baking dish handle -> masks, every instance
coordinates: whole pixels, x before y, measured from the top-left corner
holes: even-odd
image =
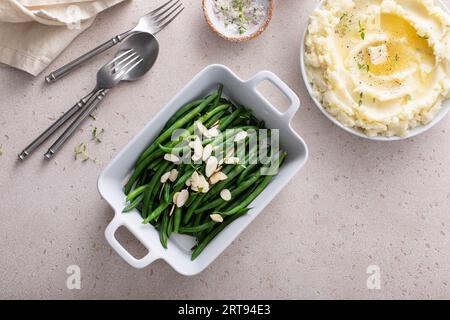
[[[150,250],[148,247],[148,254],[141,259],[137,259],[130,254],[118,241],[115,236],[116,231],[122,226],[126,227],[123,221],[119,218],[116,215],[113,220],[110,222],[105,231],[105,236],[108,242],[115,251],[129,264],[134,267],[139,269],[147,266],[160,257],[155,254],[154,250]],[[139,240],[139,239],[131,230],[127,228],[135,237]]]
[[[283,93],[289,101],[289,106],[286,111],[282,113],[283,120],[289,124],[300,106],[300,101],[298,97],[292,89],[284,82],[277,76],[273,73],[269,71],[262,71],[257,73],[254,77],[247,81],[247,83],[251,88],[252,90],[257,91],[256,87],[262,82],[266,80],[270,82]]]

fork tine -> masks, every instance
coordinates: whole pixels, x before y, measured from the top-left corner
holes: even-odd
[[[184,9],[184,7],[180,9],[176,14],[163,24],[158,26],[154,32],[153,33],[154,35],[161,31],[162,30],[176,18]]]
[[[170,6],[163,11],[159,13],[158,14],[153,16],[153,19],[156,21],[158,21],[159,18],[164,15],[176,5],[178,4],[181,5],[183,4],[180,4],[180,0],[178,0],[175,2]],[[169,14],[165,16],[171,15]]]
[[[108,67],[114,64],[116,61],[129,54],[133,51],[133,49],[129,49],[125,51],[117,56],[112,60],[107,63],[106,66],[108,66]]]
[[[138,53],[133,50],[133,52],[124,58],[120,60],[117,61],[117,63],[115,63],[113,67],[113,71],[118,69],[118,67],[130,59],[136,56],[138,56]]]
[[[172,14],[182,6],[182,3],[180,3],[168,13],[164,14],[165,15],[157,19],[155,17],[154,22],[157,27],[163,23],[163,21],[170,17]]]
[[[127,62],[123,65],[118,68],[113,69],[112,72],[115,76],[116,75],[124,70],[132,63],[138,59],[141,59],[142,57],[138,55],[134,57],[134,58]]]
[[[148,15],[153,15],[157,13],[157,12],[165,7],[174,0],[170,0],[168,1],[159,7],[149,12]]]
[[[145,59],[141,59],[143,58],[137,57],[136,58],[140,58],[135,64],[134,64],[130,67],[126,69],[124,68],[118,73],[115,74],[115,77],[118,78],[122,78],[124,75],[132,70],[144,60]],[[133,61],[136,59],[134,59],[127,64],[127,65]]]

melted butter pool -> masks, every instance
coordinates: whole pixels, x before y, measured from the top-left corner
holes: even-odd
[[[385,44],[388,51],[388,56],[385,62],[377,65],[373,64],[367,49],[363,53],[364,63],[368,65],[371,73],[380,76],[384,76],[397,73],[412,67],[415,65],[425,63],[434,64],[434,57],[432,49],[429,47],[427,39],[421,38],[417,33],[416,29],[406,20],[396,15],[383,13],[380,18],[381,24],[381,28],[380,32],[386,35],[388,40],[380,44]]]

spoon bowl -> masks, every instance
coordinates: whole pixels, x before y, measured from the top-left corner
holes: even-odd
[[[115,56],[117,56],[128,50],[133,49],[137,54],[143,58],[143,61],[138,66],[127,73],[125,75],[122,79],[122,81],[132,81],[136,80],[140,78],[148,72],[152,67],[156,61],[159,53],[159,44],[156,38],[152,34],[144,32],[140,32],[131,36],[125,40],[118,51]]]

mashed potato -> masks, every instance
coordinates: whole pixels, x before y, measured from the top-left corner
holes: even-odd
[[[440,110],[443,100],[450,97],[450,15],[431,0],[327,0],[324,5],[313,13],[308,27],[305,58],[308,80],[312,84],[315,97],[319,100],[329,113],[346,126],[360,130],[369,136],[404,136],[408,134],[408,130],[430,122]]]

